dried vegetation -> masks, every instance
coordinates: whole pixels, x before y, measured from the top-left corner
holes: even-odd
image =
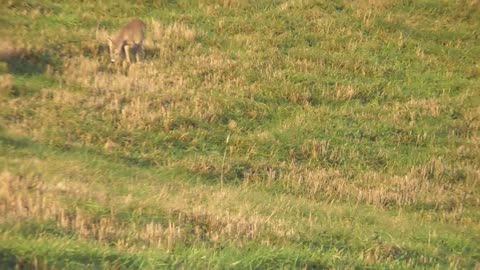
[[[68,4],[10,2],[3,17],[25,22],[33,19],[30,29],[43,29],[34,37],[27,28],[8,24],[0,33],[9,38],[0,44],[0,249],[0,263],[9,267],[58,268],[86,266],[93,268],[140,268],[146,264],[152,268],[168,265],[175,267],[263,268],[396,267],[478,268],[478,247],[480,196],[480,130],[478,46],[478,1],[408,2],[367,0],[335,2],[327,1],[293,0],[277,3],[238,1],[201,1],[196,5],[181,2],[148,7],[126,3],[150,16],[143,18],[148,24],[144,61],[130,65],[109,65],[105,40],[120,22],[108,17],[101,23],[90,18],[87,12],[72,11]],[[98,261],[84,262],[81,251],[63,260],[62,249],[76,250],[83,245],[99,246]],[[113,3],[102,6],[87,3],[81,8],[101,13]],[[56,247],[41,242],[60,241]]]

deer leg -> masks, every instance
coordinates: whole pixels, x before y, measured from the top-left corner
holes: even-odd
[[[137,62],[141,62],[141,60],[140,56],[141,54],[143,58],[143,48],[142,46],[138,46],[136,50],[136,60]]]
[[[127,62],[129,63],[131,62],[130,59],[131,61],[130,56],[130,47],[127,45],[125,45],[124,48],[124,50]]]

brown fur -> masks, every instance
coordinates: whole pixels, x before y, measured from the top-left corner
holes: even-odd
[[[121,54],[124,53],[126,58],[127,62],[131,63],[130,54],[131,50],[135,55],[137,63],[141,60],[139,55],[143,49],[143,44],[146,27],[146,24],[142,21],[138,19],[134,19],[129,23],[125,25],[120,29],[118,33],[113,39],[109,39],[109,43],[111,62],[115,62],[119,59]]]

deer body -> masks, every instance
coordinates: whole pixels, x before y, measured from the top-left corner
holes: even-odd
[[[134,19],[129,23],[125,25],[120,29],[118,33],[113,39],[109,39],[109,45],[111,61],[112,63],[117,61],[120,57],[122,53],[125,53],[125,56],[128,63],[131,63],[130,52],[133,51],[138,63],[140,59],[139,53],[141,53],[143,49],[143,44],[146,27],[146,24],[142,21],[138,19]]]

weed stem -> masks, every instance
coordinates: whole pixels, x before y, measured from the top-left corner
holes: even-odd
[[[224,153],[222,162],[221,175],[220,179],[221,187],[222,188],[223,188],[224,180],[224,169],[225,163],[227,152],[228,145],[231,133],[229,133],[226,138],[226,141]]]

